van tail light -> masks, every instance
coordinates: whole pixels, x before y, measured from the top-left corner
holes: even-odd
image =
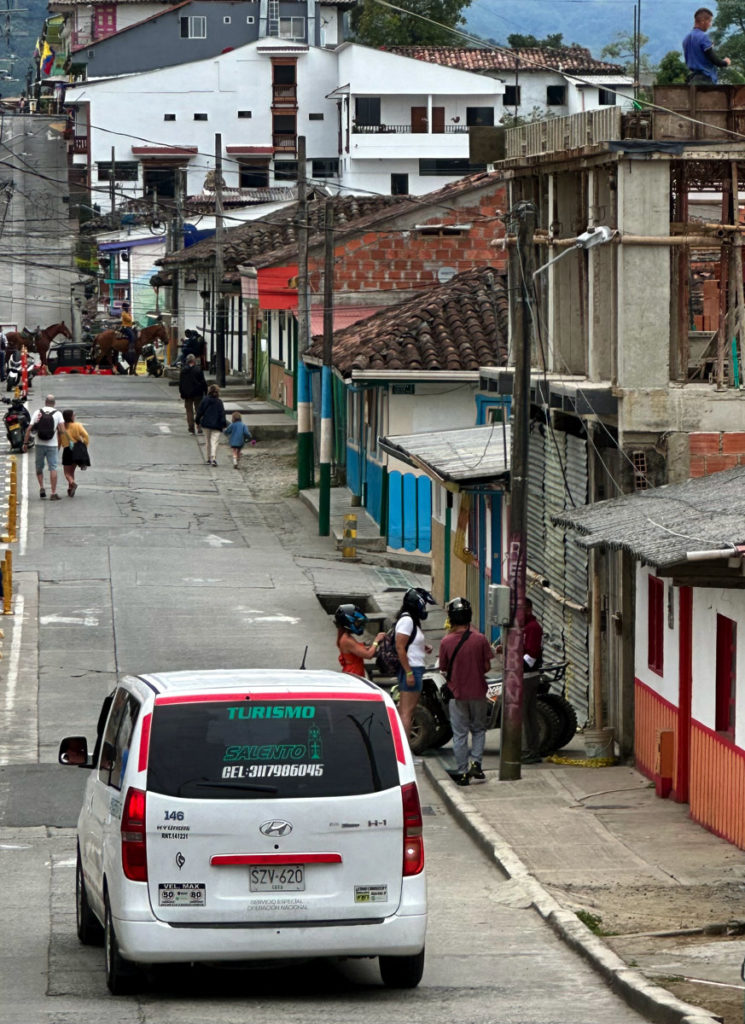
[[[411,876],[420,873],[424,867],[423,825],[420,802],[416,783],[412,783],[402,786],[403,819],[404,823],[403,876]]]
[[[122,864],[125,877],[131,880],[147,882],[146,829],[146,795],[144,791],[131,787],[126,794],[121,824]]]

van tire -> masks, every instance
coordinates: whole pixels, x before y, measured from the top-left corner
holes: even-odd
[[[575,709],[567,699],[557,693],[549,693],[536,698],[541,702],[550,706],[559,714],[562,724],[561,730],[557,742],[557,749],[559,750],[567,746],[574,738],[577,732],[578,722]]]
[[[79,941],[84,945],[99,946],[103,944],[104,934],[104,929],[90,907],[82,869],[81,856],[78,848],[77,856],[76,873],[76,928]]]
[[[113,995],[127,995],[137,991],[140,986],[142,978],[140,970],[131,962],[123,958],[119,950],[113,923],[109,902],[107,896],[105,904],[104,944],[105,950],[105,970],[107,987]]]
[[[379,956],[379,965],[382,981],[386,987],[399,989],[414,988],[420,983],[424,968],[425,951],[423,948],[420,953],[408,956]]]
[[[420,754],[434,746],[437,730],[434,716],[428,709],[421,704],[417,704],[414,709],[408,738],[410,747],[414,754]]]

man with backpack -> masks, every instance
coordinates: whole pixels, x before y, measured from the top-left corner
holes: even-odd
[[[42,499],[46,498],[43,473],[45,460],[49,469],[50,485],[50,500],[61,500],[56,492],[57,482],[58,453],[60,436],[64,428],[64,420],[62,414],[55,407],[55,395],[46,395],[45,404],[38,410],[32,416],[24,438],[23,452],[27,450],[31,435],[35,434],[35,447],[36,473]]]

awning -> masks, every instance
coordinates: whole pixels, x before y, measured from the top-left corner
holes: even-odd
[[[379,437],[378,442],[382,450],[416,468],[453,491],[485,487],[496,490],[504,489],[511,465],[511,429],[509,424],[495,423],[490,425],[397,436]]]
[[[272,156],[274,151],[272,146],[250,145],[230,145],[225,147],[228,155],[265,155],[268,157]]]
[[[335,307],[333,313],[333,328],[334,332],[341,330],[355,323],[366,319],[385,308],[380,306],[369,307],[365,306],[351,306],[347,307]],[[311,308],[311,336],[323,335],[324,325],[323,321],[324,317],[323,308]]]
[[[259,269],[258,274],[260,308],[267,310],[297,309],[298,301],[297,285],[298,265],[293,265],[281,267],[271,267]],[[289,284],[292,280],[294,287]]]
[[[161,159],[165,158],[182,159],[186,157],[190,157],[198,153],[198,147],[194,146],[132,146],[132,154],[142,159],[155,158]]]

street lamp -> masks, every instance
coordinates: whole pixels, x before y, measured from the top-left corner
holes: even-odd
[[[558,255],[543,264],[533,272],[533,280],[541,272],[568,254],[580,249],[587,250],[597,245],[608,242],[614,237],[615,231],[609,227],[605,226],[597,226],[587,230],[577,237],[574,243]]]

